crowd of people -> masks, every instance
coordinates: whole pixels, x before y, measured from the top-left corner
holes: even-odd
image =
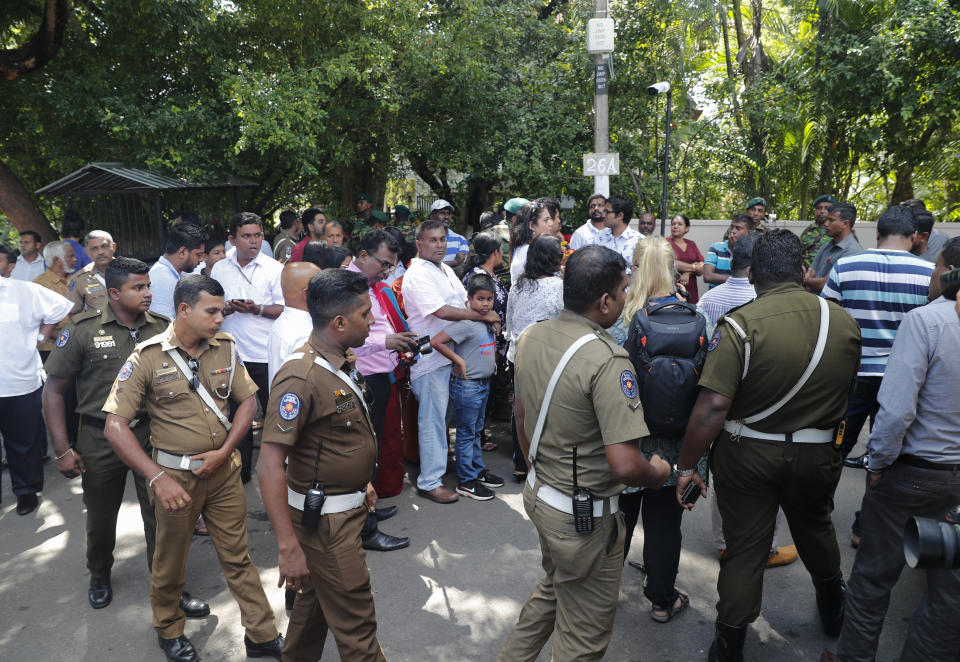
[[[358,195],[355,217],[336,222],[319,207],[282,211],[272,245],[264,237],[270,229],[256,213],[238,212],[221,238],[188,213],[177,217],[154,264],[119,255],[114,238],[71,213],[62,221],[61,239],[44,244],[33,231],[20,233],[19,254],[0,245],[0,324],[7,375],[0,389],[0,431],[19,516],[37,509],[48,447],[64,477],[82,479],[91,608],[110,605],[118,512],[131,469],[143,520],[154,627],[168,660],[192,662],[199,654],[184,633],[184,619],[208,616],[208,603],[184,590],[191,536],[209,535],[242,615],[248,656],[318,660],[329,629],[344,660],[383,660],[364,550],[394,551],[411,543],[379,529],[398,509],[377,502],[401,493],[408,466],[419,497],[441,504],[492,500],[506,480],[488,469],[483,454],[497,449],[486,417],[510,419],[514,482],[523,483],[524,507],[539,532],[545,572],[497,659],[532,660],[552,635],[554,660],[600,660],[610,639],[623,567],[638,523],[645,533],[641,567],[652,620],[666,624],[686,611],[691,598],[677,588],[683,512],[710,491],[714,544],[720,561],[716,631],[708,660],[743,660],[746,627],[759,616],[764,570],[801,560],[812,577],[822,629],[839,642],[823,659],[873,660],[889,597],[903,567],[903,524],[912,514],[940,519],[960,502],[960,414],[952,403],[960,376],[960,314],[952,281],[960,264],[960,240],[933,228],[934,217],[918,199],[886,209],[877,221],[878,248],[863,250],[856,235],[857,208],[825,194],[813,202],[815,221],[799,236],[770,226],[766,201],[752,198],[705,255],[689,237],[691,219],[677,213],[661,237],[655,219],[619,195],[589,197],[584,224],[569,229],[556,200],[513,198],[483,216],[469,240],[451,229],[454,205],[437,199],[419,224],[402,204],[389,216]],[[956,660],[960,644],[960,570],[931,569],[926,592],[912,619],[901,660]],[[291,615],[285,638],[280,635],[248,548],[244,485],[255,475],[278,542],[278,564]],[[832,520],[833,496],[843,465],[867,471],[867,488],[849,538],[859,552],[846,584]],[[869,418],[872,423],[866,454],[848,458]],[[777,545],[784,519],[795,544]]]

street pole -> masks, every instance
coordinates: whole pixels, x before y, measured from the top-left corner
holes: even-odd
[[[666,102],[666,124],[664,154],[661,204],[661,236],[666,236],[665,226],[667,211],[668,170],[669,159],[671,112],[671,105],[672,89],[667,91]]]
[[[604,154],[608,152],[609,144],[609,105],[608,84],[601,87],[595,84],[595,134],[594,153]],[[594,193],[603,195],[606,199],[610,197],[609,175],[594,175]],[[595,18],[609,18],[608,0],[594,0]],[[593,58],[595,73],[600,66],[606,64],[606,56],[602,54],[595,54]],[[609,70],[606,75],[609,77]]]

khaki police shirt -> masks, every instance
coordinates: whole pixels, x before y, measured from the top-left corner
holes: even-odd
[[[45,365],[48,374],[67,379],[77,377],[78,413],[86,417],[105,419],[106,415],[102,410],[119,371],[127,358],[133,352],[138,341],[147,340],[163,332],[169,324],[169,320],[163,316],[148,312],[140,313],[134,324],[134,333],[118,321],[109,304],[102,312],[88,311],[75,315],[59,335]],[[146,412],[142,406],[135,418]]]
[[[176,454],[197,454],[221,448],[228,433],[216,413],[207,407],[197,392],[190,388],[189,381],[194,375],[183,375],[166,351],[183,346],[174,332],[174,324],[170,324],[166,331],[138,345],[121,368],[102,410],[130,419],[136,417],[144,400],[151,420],[151,446]],[[227,333],[218,333],[211,339],[201,343],[197,359],[199,366],[197,376],[225,415],[229,414],[226,397],[230,376],[231,357],[236,351],[232,337]],[[228,396],[238,404],[257,392],[257,387],[246,371],[238,357],[234,356],[232,391]],[[183,350],[177,349],[186,364],[190,358]]]
[[[293,249],[296,245],[298,240],[286,230],[281,230],[275,237],[273,248],[274,258],[283,264],[288,263]]]
[[[93,261],[71,277],[68,283],[68,292],[67,296],[74,304],[73,314],[85,310],[94,310],[101,311],[108,306],[108,294],[103,274],[96,270]]]
[[[66,278],[62,278],[48,268],[39,276],[33,280],[34,283],[40,285],[65,297],[69,295],[69,286]],[[54,347],[54,341],[47,341],[37,345],[38,351],[51,351]],[[53,337],[58,337],[68,320],[64,319],[55,328]]]
[[[319,354],[333,366],[348,374],[350,368],[345,353],[325,343],[316,332],[280,368],[273,381],[262,433],[262,442],[291,446],[287,475],[288,487],[304,495],[314,479],[314,466],[317,478],[328,494],[341,494],[363,490],[372,477],[375,468],[377,449],[375,432],[361,400],[345,381],[313,361]],[[318,443],[320,449],[317,463]]]
[[[758,293],[758,298],[729,314],[753,341],[747,377],[741,381],[744,359],[743,342],[730,325],[721,318],[711,339],[700,385],[734,400],[727,419],[738,420],[760,412],[777,402],[798,382],[810,361],[819,334],[820,310],[817,296],[806,292],[798,284],[780,284]],[[828,338],[822,358],[808,381],[785,406],[768,418],[749,425],[757,431],[771,433],[785,433],[807,428],[828,429],[836,426],[845,416],[849,391],[858,369],[861,352],[860,330],[855,320],[841,307],[829,301],[830,319]]]
[[[578,485],[589,488],[597,497],[608,497],[619,493],[625,487],[614,478],[603,446],[632,441],[649,434],[638,395],[638,386],[628,354],[603,328],[582,316],[564,309],[556,319],[537,323],[523,333],[518,343],[515,378],[515,388],[525,410],[524,428],[528,441],[532,439],[546,387],[564,352],[578,339],[588,333],[594,333],[600,338],[581,347],[568,364],[554,391],[535,461],[537,475],[540,480],[565,493],[573,494],[572,448],[577,445]]]

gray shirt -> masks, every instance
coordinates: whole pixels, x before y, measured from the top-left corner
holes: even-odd
[[[868,444],[869,467],[873,470],[881,470],[891,465],[902,454],[910,454],[932,462],[951,464],[960,463],[960,400],[956,397],[960,378],[960,321],[953,301],[941,297],[927,305],[910,311],[904,318],[899,328],[878,395],[879,410]]]
[[[495,351],[495,337],[489,326],[483,322],[468,320],[460,320],[449,327],[445,330],[454,342],[453,351],[463,359],[466,365],[466,379],[485,379],[491,376],[495,371],[496,366]]]
[[[845,256],[861,252],[863,250],[853,232],[837,244],[831,241],[821,246],[816,255],[811,266],[814,270],[817,278],[823,278],[828,276],[831,270],[839,259]]]
[[[929,235],[927,245],[927,250],[918,257],[932,263],[935,263],[950,237],[946,233],[934,228]]]

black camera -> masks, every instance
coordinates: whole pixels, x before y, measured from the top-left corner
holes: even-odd
[[[906,524],[904,539],[904,554],[908,565],[912,568],[944,568],[949,569],[960,568],[960,505],[945,516],[944,522],[929,518],[913,517]]]
[[[414,340],[416,346],[414,350],[406,352],[402,355],[408,360],[413,360],[418,355],[426,355],[432,352],[433,348],[430,344],[431,337],[427,335]]]
[[[316,529],[320,521],[322,508],[325,500],[325,493],[322,485],[314,480],[305,496],[302,520],[301,521],[302,526],[309,529]]]

